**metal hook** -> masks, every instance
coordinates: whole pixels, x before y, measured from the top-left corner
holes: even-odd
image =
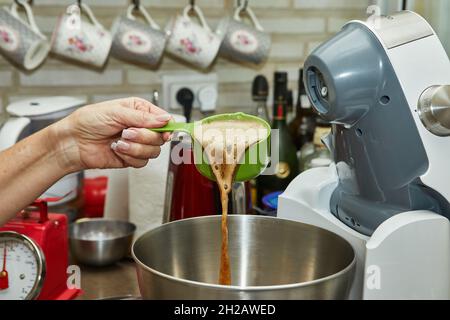
[[[139,9],[140,5],[140,0],[134,0],[132,1],[134,5],[134,9],[137,10]]]
[[[23,0],[14,0],[15,3],[20,5],[20,2],[23,2]],[[30,5],[34,4],[33,3],[33,0],[27,0],[26,2]]]
[[[237,0],[237,5],[238,9],[240,6],[244,12],[246,10],[248,6],[249,0],[244,0],[244,4],[242,6],[241,0]]]

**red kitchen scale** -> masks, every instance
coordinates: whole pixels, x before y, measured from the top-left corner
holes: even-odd
[[[82,291],[78,288],[68,288],[68,246],[67,217],[63,214],[48,213],[47,201],[39,199],[0,228],[0,300],[36,299],[41,300],[67,300],[76,298]]]

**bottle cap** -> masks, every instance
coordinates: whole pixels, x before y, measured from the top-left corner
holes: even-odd
[[[331,128],[329,127],[325,127],[317,126],[315,130],[313,141],[314,145],[319,146],[323,146],[323,144],[321,140],[322,138],[323,137],[331,133]]]

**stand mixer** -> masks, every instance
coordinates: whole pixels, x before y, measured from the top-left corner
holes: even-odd
[[[334,163],[328,168],[311,169],[299,175],[279,198],[278,217],[296,220],[332,231],[351,243],[357,255],[357,267],[350,294],[350,299],[450,299],[450,172],[447,165],[450,154],[450,62],[442,45],[429,23],[414,12],[402,11],[391,16],[379,17],[366,22],[350,21],[339,33],[316,49],[306,60],[304,80],[308,95],[318,115],[333,124],[332,133],[322,139],[334,156]]]

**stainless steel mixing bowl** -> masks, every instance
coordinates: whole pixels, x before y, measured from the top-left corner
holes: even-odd
[[[335,234],[320,228],[293,221],[270,217],[242,215],[231,215],[228,222],[229,230],[229,247],[231,267],[232,286],[218,285],[221,238],[220,216],[208,216],[182,220],[165,224],[144,234],[136,240],[132,247],[132,254],[137,264],[138,283],[144,299],[346,299],[352,279],[356,261],[354,251],[349,243]]]
[[[87,265],[96,266],[104,266],[109,265],[123,258],[129,253],[133,235],[136,229],[135,225],[126,221],[98,218],[92,219],[81,219],[70,225],[69,230],[69,240],[72,255],[77,261]]]

